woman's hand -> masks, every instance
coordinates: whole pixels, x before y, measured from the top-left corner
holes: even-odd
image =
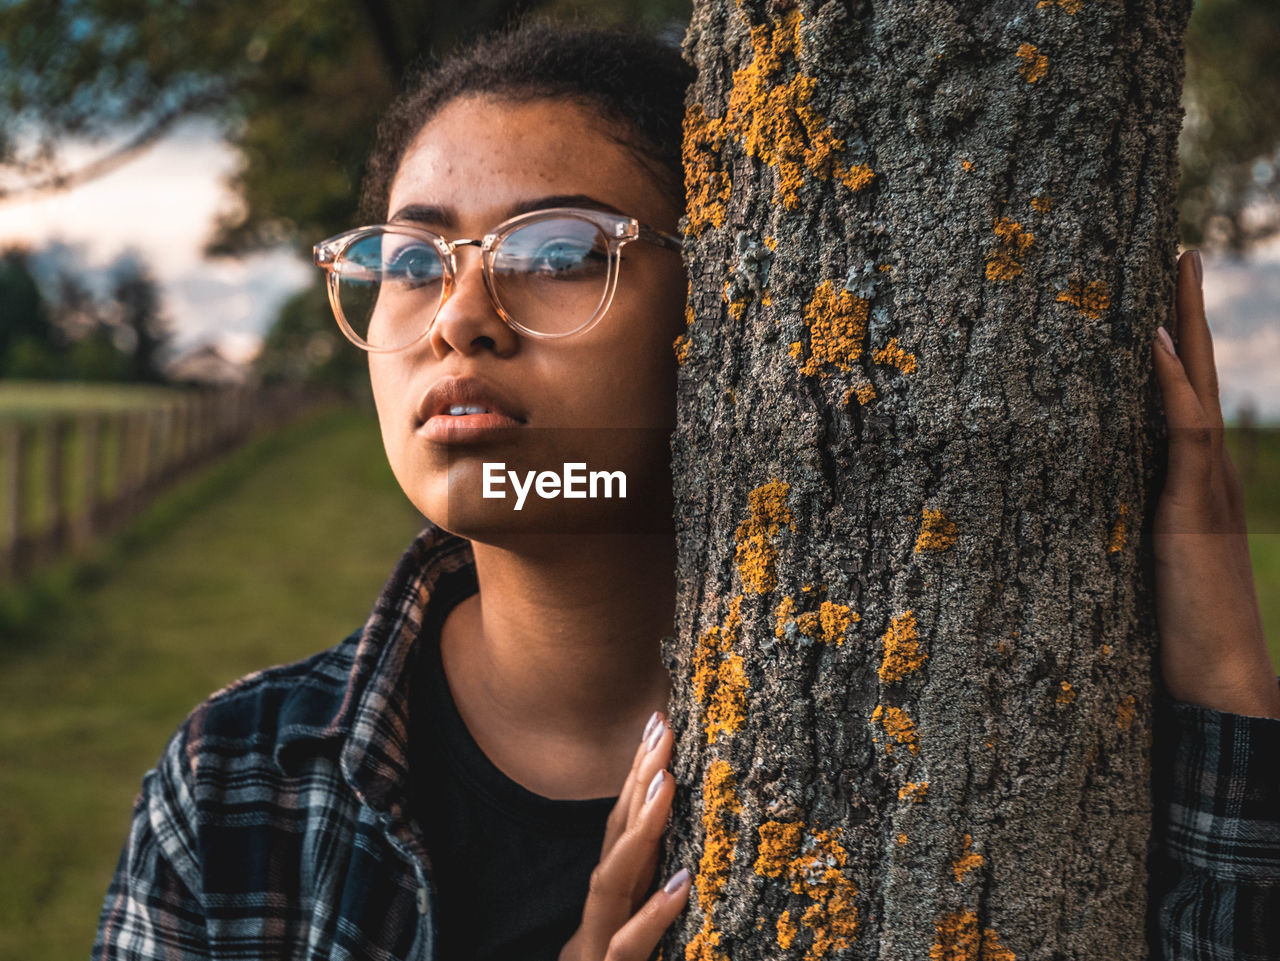
[[[643,735],[626,781],[607,823],[600,861],[590,877],[590,889],[579,928],[560,952],[559,961],[645,961],[652,955],[668,927],[685,907],[690,889],[689,871],[682,869],[646,901],[640,904],[654,879],[659,855],[659,846],[675,791],[675,780],[666,770],[674,738],[658,714]]]
[[[1169,429],[1169,462],[1165,486],[1159,498],[1153,526],[1157,623],[1160,637],[1160,666],[1168,693],[1177,700],[1229,713],[1280,718],[1280,693],[1265,642],[1254,586],[1243,511],[1241,486],[1223,442],[1224,431],[1211,338],[1204,311],[1199,253],[1183,253],[1178,265],[1174,321],[1178,353],[1162,328],[1153,347],[1155,370],[1160,385]]]

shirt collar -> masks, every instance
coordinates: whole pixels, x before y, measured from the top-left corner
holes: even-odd
[[[474,591],[474,555],[469,541],[428,523],[405,552],[389,578],[360,634],[349,639],[354,645],[345,686],[335,693],[336,706],[323,725],[295,728],[294,736],[282,739],[277,757],[283,767],[289,746],[304,738],[338,741],[339,763],[343,776],[368,806],[386,812],[402,798],[407,776],[408,722],[413,648],[427,618],[428,604],[436,597],[443,603],[442,587],[453,584],[452,594]]]

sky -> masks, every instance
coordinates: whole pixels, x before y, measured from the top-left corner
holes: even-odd
[[[225,182],[236,170],[236,156],[211,122],[189,120],[160,143],[110,174],[71,190],[22,202],[0,203],[0,249],[21,241],[37,247],[53,239],[82,246],[91,265],[104,266],[129,247],[143,255],[161,286],[165,310],[175,327],[175,346],[181,349],[214,342],[232,359],[250,359],[284,300],[309,282],[316,268],[293,251],[283,250],[237,259],[205,260],[202,252],[217,214],[234,202]],[[1262,421],[1280,422],[1280,238],[1240,261],[1206,255],[1204,281],[1207,313],[1213,333],[1223,412],[1231,420],[1242,403],[1251,402]],[[68,166],[97,155],[96,149],[82,147],[67,149]]]

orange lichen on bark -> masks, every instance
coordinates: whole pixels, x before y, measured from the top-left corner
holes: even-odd
[[[1116,724],[1119,729],[1125,731],[1130,729],[1134,721],[1136,713],[1136,699],[1134,695],[1130,694],[1121,701],[1117,708]]]
[[[712,911],[729,876],[731,863],[734,859],[738,835],[732,828],[735,817],[741,810],[741,803],[736,794],[737,781],[728,763],[717,759],[710,764],[703,782],[703,848],[696,883],[698,901],[704,917],[702,927],[686,947],[685,961],[723,961],[727,955],[719,948],[720,932],[712,924]]]
[[[682,333],[677,337],[673,343],[673,348],[676,360],[678,365],[683,365],[686,361],[690,351],[691,343],[687,334]]]
[[[1077,693],[1069,682],[1061,681],[1060,690],[1055,699],[1056,703],[1063,705],[1070,704],[1076,699]]]
[[[1047,57],[1039,53],[1037,47],[1029,43],[1022,43],[1016,52],[1016,56],[1024,62],[1019,65],[1019,73],[1030,83],[1034,83],[1043,78],[1047,71],[1048,61]]]
[[[922,782],[907,782],[898,792],[898,796],[899,800],[910,800],[917,803],[923,801],[925,794],[927,793],[929,782],[924,781]]]
[[[967,910],[948,914],[936,923],[936,940],[930,951],[930,961],[1016,961],[1016,955],[1001,945],[997,933],[991,928],[980,931],[976,914]]]
[[[908,842],[908,838],[906,834],[899,833],[896,839],[898,845],[904,845]]]
[[[731,192],[731,184],[728,174],[720,168],[720,152],[724,142],[723,118],[708,118],[702,105],[694,103],[685,112],[683,128],[684,132],[682,152],[685,177],[689,234],[696,237],[708,226],[721,227],[727,215],[727,205]]]
[[[1033,209],[1042,214],[1047,213],[1052,209],[1052,198],[1046,195],[1033,197],[1030,202]]]
[[[735,560],[744,588],[755,593],[767,593],[777,585],[777,549],[773,541],[784,523],[790,530],[795,531],[794,518],[786,502],[789,485],[776,478],[749,493],[749,518],[737,527],[735,535],[737,546]]]
[[[1083,0],[1039,0],[1037,7],[1042,8],[1058,6],[1070,15],[1074,15],[1079,12],[1083,5]]]
[[[877,705],[871,717],[872,722],[880,721],[886,732],[900,745],[906,746],[914,754],[918,754],[919,750],[918,740],[913,723],[904,710],[891,706]],[[894,744],[885,741],[886,752],[891,756],[894,752]]]
[[[785,910],[776,922],[777,939],[779,944],[784,950],[790,948],[799,930],[798,924],[791,919],[789,910]]]
[[[748,302],[746,298],[741,297],[735,298],[730,296],[731,283],[726,280],[722,294],[722,299],[727,305],[730,318],[736,321],[741,319],[745,312]]]
[[[754,867],[756,875],[786,880],[794,893],[806,895],[815,901],[803,913],[800,920],[812,931],[813,941],[805,955],[806,961],[816,961],[832,952],[847,949],[856,937],[858,914],[854,899],[858,892],[856,887],[843,873],[847,860],[847,851],[837,842],[838,832],[822,830],[807,832],[804,823],[770,821],[760,825],[758,854]],[[794,939],[796,931],[792,930],[789,938]]]
[[[845,372],[853,371],[852,365],[861,355],[869,313],[869,301],[859,298],[842,288],[837,292],[831,279],[819,284],[812,298],[804,309],[804,316],[809,332],[809,356],[800,371],[807,376],[829,377],[831,372],[822,370],[824,365],[831,365]],[[803,343],[798,341],[790,346],[791,356],[799,360],[803,353]]]
[[[1076,276],[1070,280],[1066,289],[1057,293],[1056,301],[1070,304],[1078,309],[1091,319],[1099,319],[1110,304],[1109,289],[1105,281],[1095,281],[1086,283],[1081,277]]]
[[[699,637],[694,654],[693,686],[695,695],[704,707],[704,728],[708,744],[714,744],[720,734],[733,734],[745,724],[747,683],[742,656],[732,651],[732,645],[738,638],[741,626],[740,606],[743,596],[739,594],[731,601],[728,614],[723,624],[709,626]]]
[[[967,833],[964,836],[962,853],[953,863],[953,871],[957,882],[961,882],[967,872],[982,865],[984,860],[983,856],[971,849],[972,841],[971,835]]]
[[[897,337],[892,337],[886,345],[873,354],[873,361],[878,364],[895,366],[904,374],[914,373],[917,366],[914,354],[908,352],[898,345]]]
[[[1107,549],[1108,553],[1115,553],[1120,551],[1124,548],[1127,538],[1125,517],[1128,511],[1127,505],[1122,504],[1119,511],[1120,515],[1114,523],[1109,536]]]
[[[973,167],[973,162],[962,157],[961,162],[962,169],[966,171],[970,171]]]
[[[869,381],[855,387],[851,387],[846,390],[843,396],[843,404],[850,404],[852,398],[856,397],[860,405],[865,405],[876,398],[876,392],[873,386]]]
[[[999,246],[989,254],[986,269],[986,275],[988,280],[1009,280],[1023,272],[1020,260],[1034,243],[1034,235],[1024,230],[1021,224],[1005,217],[997,217],[993,229],[1000,242]]]
[[[881,681],[888,683],[896,682],[920,668],[928,655],[919,649],[917,624],[912,611],[908,610],[892,619],[889,627],[881,638],[884,652],[878,672]]]
[[[720,130],[739,139],[748,154],[777,169],[779,180],[776,198],[791,210],[799,204],[799,191],[807,177],[837,178],[854,192],[865,188],[874,178],[874,172],[865,164],[846,165],[840,160],[846,143],[835,136],[825,118],[810,105],[817,82],[798,73],[788,81],[781,80],[785,61],[795,61],[801,46],[799,31],[803,18],[800,8],[791,8],[778,22],[751,27],[752,59],[745,67],[734,72],[728,106]]]
[[[926,551],[940,551],[952,547],[956,538],[956,525],[948,519],[943,511],[924,508],[922,512],[922,526],[913,550],[918,553]]]
[[[794,624],[799,634],[830,644],[842,645],[845,638],[845,632],[851,624],[861,620],[860,615],[846,606],[830,601],[821,602],[817,611],[803,612],[797,615],[795,600],[789,595],[784,597],[775,610],[775,637],[786,637],[788,624]]]

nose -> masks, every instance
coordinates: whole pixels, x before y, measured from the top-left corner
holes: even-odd
[[[464,248],[480,246],[479,240],[455,241],[454,254],[456,268],[451,293],[440,306],[429,335],[431,346],[437,356],[442,356],[451,349],[465,355],[485,347],[501,355],[509,354],[518,344],[518,334],[503,320],[489,295],[484,282],[481,251]]]

